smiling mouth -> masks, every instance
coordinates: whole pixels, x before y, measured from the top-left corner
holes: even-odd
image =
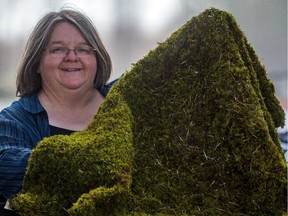
[[[82,70],[79,68],[66,68],[65,70],[65,68],[61,70],[68,72],[74,72]]]

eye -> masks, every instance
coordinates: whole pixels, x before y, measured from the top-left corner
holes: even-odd
[[[67,48],[63,47],[54,47],[50,49],[49,48],[49,52],[52,54],[58,54],[67,53]]]
[[[91,50],[91,48],[89,47],[80,47],[76,48],[76,53],[78,54],[82,54],[86,55],[90,54]]]

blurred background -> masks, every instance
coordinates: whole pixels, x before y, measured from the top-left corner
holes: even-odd
[[[206,9],[212,7],[218,8],[232,13],[265,67],[270,78],[274,83],[277,95],[285,109],[287,108],[287,0],[208,0],[0,0],[0,110],[16,99],[15,94],[16,90],[15,83],[17,68],[27,39],[38,19],[45,13],[52,10],[57,10],[66,5],[72,6],[85,12],[94,22],[112,59],[113,65],[113,73],[111,80],[115,79],[131,68],[131,64],[136,62],[157,46],[157,42],[163,41],[187,21]]]

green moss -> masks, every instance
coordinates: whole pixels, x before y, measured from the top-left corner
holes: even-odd
[[[98,200],[103,203],[103,199],[107,196],[106,200],[112,197],[123,197],[124,191],[131,186],[131,173],[133,156],[132,137],[131,129],[133,121],[129,108],[119,94],[115,93],[113,99],[106,102],[105,112],[99,113],[95,118],[93,123],[83,132],[75,133],[70,136],[65,136],[59,135],[44,139],[34,150],[30,158],[27,173],[25,177],[22,192],[13,200],[13,204],[18,211],[23,215],[35,216],[38,215],[64,215],[69,211],[78,213],[74,208],[83,209],[88,212],[92,210],[87,207],[87,203]],[[97,210],[97,212],[106,211],[111,213],[116,210],[107,206],[101,210]],[[84,215],[95,215],[93,213]]]
[[[23,215],[63,215],[66,211],[73,215],[234,215],[282,215],[286,212],[287,168],[275,128],[284,124],[284,113],[275,95],[274,88],[256,54],[239,28],[232,15],[212,8],[193,18],[136,64],[120,80],[113,88],[93,121],[85,131],[71,136],[56,136],[43,140],[32,153],[22,191],[13,201],[14,208]]]

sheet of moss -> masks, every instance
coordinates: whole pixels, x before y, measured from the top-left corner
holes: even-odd
[[[68,136],[57,136],[46,139],[40,143],[32,153],[21,193],[12,202],[13,207],[22,215],[127,215],[278,215],[284,215],[286,210],[287,168],[275,128],[284,125],[284,113],[275,95],[274,88],[256,54],[230,13],[211,8],[190,20],[156,48],[135,64],[112,89],[93,121],[85,131]]]

